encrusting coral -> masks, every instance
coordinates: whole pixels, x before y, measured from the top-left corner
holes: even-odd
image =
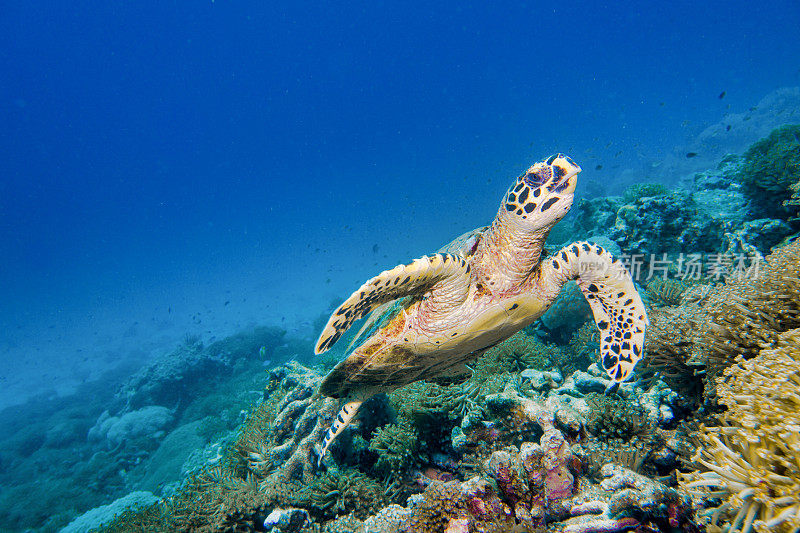
[[[796,531],[800,528],[800,328],[781,334],[771,349],[764,349],[754,358],[746,361],[741,357],[718,378],[717,392],[720,402],[729,409],[720,416],[719,426],[702,427],[697,436],[702,445],[692,459],[701,469],[681,477],[681,485],[701,503],[705,502],[710,508],[703,512],[709,532]],[[716,506],[715,500],[723,502]]]

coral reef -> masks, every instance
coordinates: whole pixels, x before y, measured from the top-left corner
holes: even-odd
[[[762,263],[752,277],[730,278],[711,293],[704,308],[704,316],[693,342],[695,349],[693,357],[706,365],[713,375],[731,364],[738,354],[746,358],[754,357],[762,347],[772,345],[782,332],[800,327],[800,249],[800,243],[793,243],[776,250]]]
[[[480,355],[463,384],[451,378],[411,384],[367,401],[318,469],[312,449],[337,413],[337,401],[315,395],[321,373],[293,362],[261,374],[261,384],[248,390],[252,404],[233,398],[229,414],[209,418],[227,400],[215,380],[199,398],[195,373],[237,374],[256,367],[244,365],[241,351],[187,342],[169,362],[154,364],[128,383],[106,415],[97,409],[78,435],[92,434],[91,470],[98,488],[154,482],[162,499],[148,507],[127,511],[103,527],[107,531],[146,530],[348,532],[409,533],[435,531],[448,533],[560,531],[697,531],[689,498],[677,490],[676,472],[684,470],[681,481],[709,531],[790,530],[796,528],[800,497],[797,449],[800,375],[800,243],[777,248],[765,259],[759,255],[796,230],[788,212],[776,218],[747,219],[743,206],[759,184],[741,178],[743,172],[757,172],[755,151],[695,177],[695,190],[670,190],[644,183],[617,197],[583,201],[577,218],[560,228],[558,238],[569,238],[569,231],[582,231],[632,254],[751,252],[761,261],[746,277],[727,272],[686,280],[676,268],[646,281],[650,323],[636,381],[613,385],[597,365],[597,331],[582,293],[567,286],[543,319]],[[135,464],[169,454],[173,442],[180,437],[208,451],[189,460],[178,453],[170,468],[190,474],[180,485]],[[115,423],[140,416],[155,405],[163,417],[143,431]],[[40,449],[45,441],[58,445],[58,437],[41,434],[19,436],[14,450]],[[242,340],[247,349],[280,342],[284,334],[278,330],[263,332],[265,341]],[[788,207],[800,202],[800,183],[791,182],[782,192]],[[156,435],[155,443],[142,445],[141,434]]]
[[[700,470],[681,476],[681,484],[700,504],[709,507],[701,514],[711,530],[735,532],[764,531],[796,531],[800,526],[800,384],[800,328],[780,334],[772,348],[762,350],[756,357],[746,361],[741,357],[717,379],[717,392],[720,402],[729,409],[719,417],[718,425],[701,428],[697,435],[701,445],[693,457]]]
[[[628,401],[617,395],[608,395],[593,393],[589,393],[585,399],[589,407],[589,415],[587,419],[587,429],[597,436],[626,439],[636,436],[642,436],[652,433],[653,429],[645,409],[640,406],[638,402]]]
[[[163,435],[163,429],[173,420],[173,414],[168,408],[161,406],[146,406],[137,410],[126,413],[120,416],[111,416],[107,410],[99,417],[97,423],[88,431],[88,440],[92,442],[105,441],[109,448],[114,448],[125,440],[146,437],[158,438]]]
[[[718,247],[725,229],[717,219],[699,216],[694,199],[688,192],[676,190],[667,195],[639,198],[633,203],[623,205],[617,212],[613,227],[609,231],[609,236],[618,243],[623,250],[632,255],[641,255],[645,268],[651,255],[673,254],[706,251],[715,251]],[[635,280],[642,278],[648,273],[646,269],[642,275],[632,271]]]
[[[772,217],[777,213],[783,218],[797,216],[798,208],[791,200],[792,192],[800,181],[800,125],[786,125],[775,130],[766,138],[755,143],[745,152],[743,164],[737,176],[738,181],[742,184],[742,190],[751,202],[751,214],[756,218]]]
[[[676,306],[680,304],[686,291],[692,287],[702,283],[702,280],[686,279],[673,279],[655,278],[646,284],[646,299],[652,307]]]
[[[255,473],[264,474],[279,468],[283,481],[301,479],[306,485],[314,479],[314,446],[319,442],[338,411],[338,402],[330,398],[321,398],[313,395],[322,376],[296,363],[290,363],[287,367],[273,372],[273,380],[281,380],[280,385],[274,385],[277,390],[287,391],[274,406],[269,403],[263,404],[246,426],[251,429],[245,431],[236,446],[240,456],[246,458],[248,468]]]
[[[374,466],[377,471],[384,474],[398,473],[412,465],[413,459],[419,448],[419,434],[417,430],[407,424],[389,424],[376,430],[372,439],[369,444],[369,449],[379,456]]]
[[[120,389],[117,394],[117,402],[123,402],[127,409],[134,410],[149,405],[174,406],[180,402],[186,403],[204,389],[200,384],[208,380],[208,376],[221,377],[231,373],[237,360],[250,356],[255,357],[277,359],[289,349],[300,348],[296,340],[289,340],[294,345],[281,350],[275,348],[286,343],[285,330],[274,327],[259,327],[204,346],[198,339],[188,338],[186,342],[172,353],[145,367],[131,377]],[[269,347],[263,355],[258,355],[262,347]]]
[[[622,198],[623,204],[631,204],[642,198],[648,197],[663,196],[669,194],[670,191],[663,185],[659,183],[639,183],[629,186],[623,193]]]
[[[674,489],[617,465],[608,463],[602,467],[601,474],[604,478],[600,485],[604,493],[592,499],[584,498],[583,502],[572,501],[571,514],[579,516],[565,522],[564,533],[593,533],[625,531],[642,526],[649,525],[659,531],[681,530],[691,528],[691,506],[688,498]]]
[[[800,243],[795,242],[774,250],[772,254],[759,262],[749,276],[729,277],[724,283],[713,286],[699,285],[685,291],[680,306],[658,308],[649,313],[650,323],[645,342],[645,355],[640,364],[639,373],[649,380],[654,374],[685,396],[697,399],[704,394],[713,396],[714,384],[713,378],[733,363],[736,357],[752,358],[764,347],[772,346],[781,333],[800,326]]]

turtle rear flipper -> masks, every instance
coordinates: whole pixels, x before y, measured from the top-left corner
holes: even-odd
[[[644,305],[625,266],[599,245],[586,242],[578,242],[564,248],[543,262],[543,280],[550,285],[562,286],[566,281],[575,280],[589,303],[600,334],[601,364],[614,382],[625,381],[642,355],[646,327],[649,323]]]
[[[347,299],[331,316],[315,346],[315,353],[320,354],[330,348],[353,323],[380,305],[405,296],[420,296],[429,291],[439,284],[453,284],[447,288],[448,304],[457,303],[458,295],[466,296],[469,285],[469,265],[464,258],[453,254],[436,254],[418,259],[407,265],[400,265],[390,270],[385,271],[366,282]]]

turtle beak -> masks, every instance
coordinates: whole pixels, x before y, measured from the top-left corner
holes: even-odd
[[[560,193],[573,194],[577,185],[577,176],[582,170],[573,160],[564,154],[559,153],[549,157],[545,162],[551,166],[554,178],[551,190]]]

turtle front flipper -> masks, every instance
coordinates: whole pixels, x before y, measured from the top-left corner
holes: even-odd
[[[601,364],[614,382],[625,381],[642,355],[646,327],[649,323],[644,305],[628,271],[619,259],[613,258],[610,253],[598,245],[586,242],[578,242],[564,248],[544,261],[542,265],[542,281],[546,290],[556,290],[551,295],[554,299],[563,284],[570,280],[575,280],[589,303],[600,334]]]
[[[417,259],[407,265],[399,265],[376,276],[365,283],[357,290],[333,313],[321,334],[315,346],[315,353],[320,354],[329,349],[353,323],[380,305],[405,296],[419,296],[433,289],[439,284],[448,284],[446,292],[447,298],[441,305],[457,305],[460,299],[466,298],[469,284],[469,264],[463,257],[453,254],[435,254]]]

